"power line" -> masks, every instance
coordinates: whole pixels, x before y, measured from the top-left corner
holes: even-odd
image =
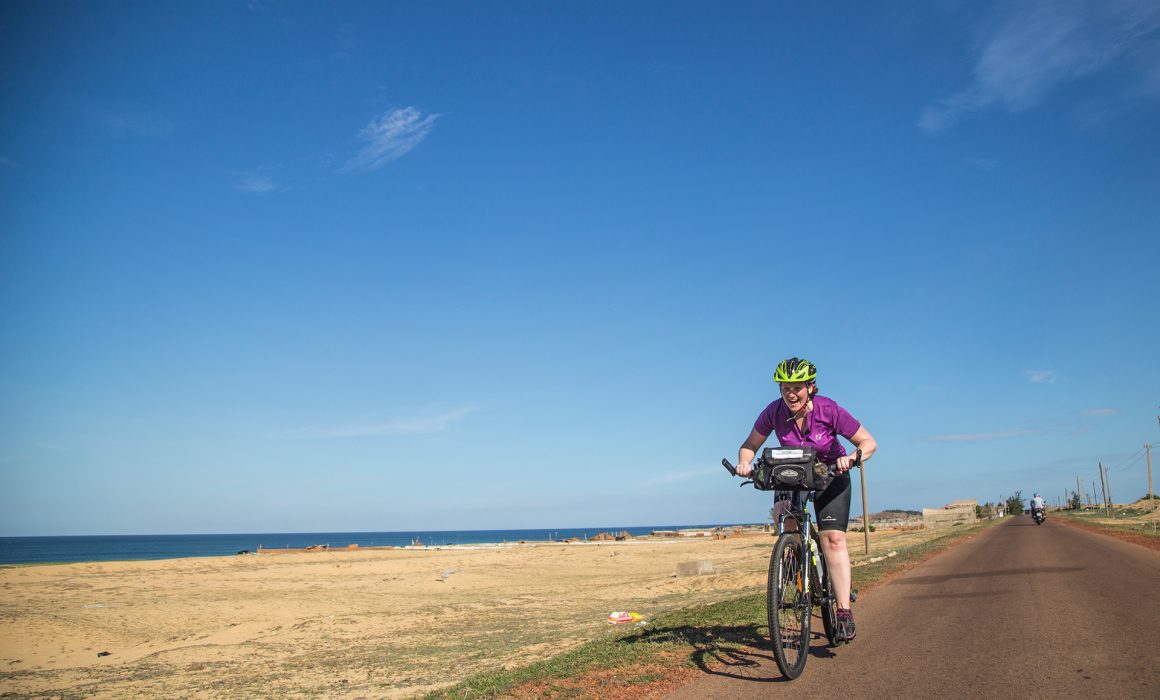
[[[1127,462],[1127,461],[1143,455],[1145,451],[1145,447],[1141,447],[1141,448],[1131,455],[1130,455],[1119,463],[1113,466],[1107,469],[1116,469]]]
[[[1144,455],[1140,454],[1134,459],[1129,463],[1120,463],[1124,466],[1118,467],[1113,471],[1121,472],[1137,466],[1141,463]]]

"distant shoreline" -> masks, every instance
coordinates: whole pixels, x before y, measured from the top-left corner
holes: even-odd
[[[398,549],[415,547],[436,548],[527,543],[585,542],[600,537],[613,538],[622,534],[632,538],[644,537],[658,533],[689,533],[763,526],[742,524],[710,525],[695,524],[594,528],[547,528],[543,529],[356,532],[250,533],[195,535],[95,535],[0,537],[0,566],[57,564],[117,561],[144,561],[253,554],[259,551],[271,553]]]

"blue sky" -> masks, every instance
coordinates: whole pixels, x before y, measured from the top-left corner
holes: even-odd
[[[227,3],[3,3],[0,17],[0,535],[585,527],[761,521],[769,504],[761,493],[739,490],[721,468],[777,389],[769,378],[779,358],[806,355],[820,366],[820,390],[849,409],[881,443],[867,474],[871,510],[1040,491],[1053,500],[1107,464],[1118,501],[1147,492],[1143,444],[1158,438],[1160,290],[1160,6],[1149,2],[850,3],[825,9],[770,3],[286,3],[259,0]]]

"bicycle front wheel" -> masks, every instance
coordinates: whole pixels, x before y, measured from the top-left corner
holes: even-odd
[[[828,574],[828,565],[822,552],[820,542],[815,534],[814,543],[818,557],[816,569],[818,575],[813,593],[815,601],[819,602],[824,631],[828,642],[832,646],[837,646],[837,603],[833,586]]]
[[[783,533],[778,539],[771,558],[767,587],[767,610],[770,635],[777,665],[784,675],[791,680],[797,678],[804,669],[807,658],[810,629],[810,606],[809,594],[806,589],[806,555],[800,534],[794,533]]]

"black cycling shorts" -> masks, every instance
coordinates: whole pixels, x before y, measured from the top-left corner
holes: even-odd
[[[845,532],[848,526],[852,491],[850,478],[848,473],[835,477],[826,490],[815,496],[814,503],[816,526],[817,531],[835,530]],[[804,492],[782,491],[775,491],[775,500],[792,500],[793,503],[800,504],[800,500],[793,500],[795,495],[802,497]]]
[[[851,503],[852,489],[849,473],[838,475],[823,492],[815,496],[815,515],[817,522],[817,530],[822,531],[835,530],[845,532],[848,526]]]

